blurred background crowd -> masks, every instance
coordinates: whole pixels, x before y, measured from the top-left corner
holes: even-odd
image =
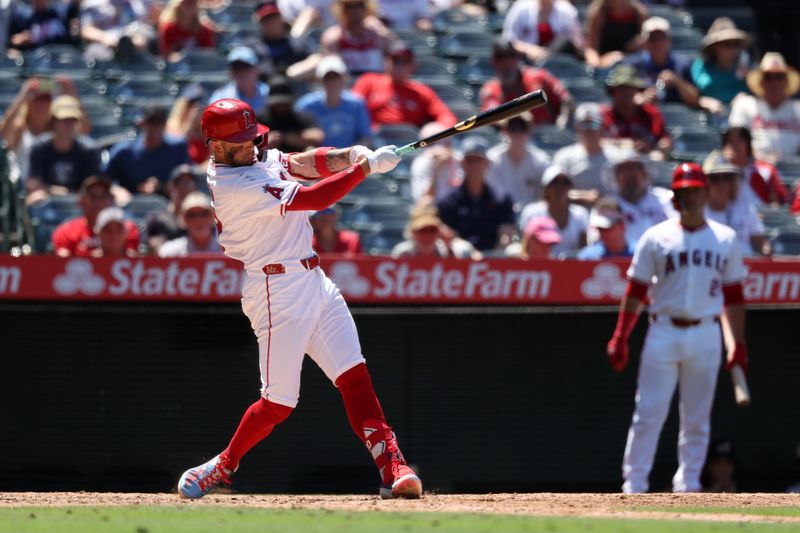
[[[672,169],[683,160],[701,163],[709,178],[708,217],[733,227],[748,256],[800,256],[800,99],[800,38],[794,26],[796,6],[791,0],[673,0],[662,2],[630,0],[284,0],[269,3],[244,0],[0,0],[0,251],[14,254],[47,253],[84,256],[155,255],[166,257],[221,253],[204,176],[209,155],[198,122],[205,105],[224,96],[247,100],[270,128],[269,147],[292,153],[319,146],[406,144],[534,89],[545,90],[550,103],[528,114],[438,143],[406,157],[392,174],[370,177],[338,205],[312,215],[317,252],[477,259],[487,257],[595,259],[630,256],[637,240],[649,226],[675,216],[669,186]]]

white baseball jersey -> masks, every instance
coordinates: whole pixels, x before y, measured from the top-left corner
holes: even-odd
[[[672,192],[657,186],[649,190],[636,204],[627,201],[619,194],[615,195],[624,217],[626,238],[629,242],[637,242],[647,229],[665,220],[676,217],[676,213],[671,203]]]
[[[652,227],[646,231],[637,244],[632,262],[627,273],[628,277],[646,284],[652,284],[650,314],[663,314],[673,317],[700,319],[721,315],[723,304],[722,285],[731,285],[742,281],[746,274],[735,232],[730,228],[708,219],[705,225],[695,230],[687,230],[676,220],[668,220]]]
[[[301,185],[288,173],[288,157],[277,150],[268,150],[266,161],[245,167],[231,167],[212,163],[209,167],[207,180],[213,199],[213,206],[218,223],[219,241],[226,255],[243,262],[248,271],[260,271],[264,265],[304,259],[312,255],[312,230],[307,211],[286,211]]]
[[[746,201],[740,201],[743,195],[741,193],[738,200],[733,202],[724,210],[720,211],[714,210],[707,206],[705,213],[707,219],[710,219],[730,227],[734,230],[741,249],[744,256],[751,256],[756,255],[752,247],[751,241],[751,237],[755,235],[765,235],[765,229],[754,206]]]

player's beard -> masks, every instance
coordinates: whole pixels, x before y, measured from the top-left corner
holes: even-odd
[[[222,147],[221,154],[224,160],[219,162],[231,167],[251,166],[257,162],[256,152],[254,148],[250,148],[246,145],[234,145]],[[251,150],[249,159],[246,159],[246,155],[242,152],[247,149]]]

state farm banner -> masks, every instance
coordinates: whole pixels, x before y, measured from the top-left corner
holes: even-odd
[[[525,261],[510,259],[492,259],[481,261],[405,259],[366,256],[354,258],[327,256],[322,259],[323,268],[334,281],[351,304],[415,304],[596,305],[617,303],[625,289],[627,260],[601,261]],[[242,281],[245,274],[239,262],[224,257],[164,259],[146,257],[109,259],[61,258],[52,256],[21,257],[0,256],[0,300],[160,301],[203,302],[233,302],[239,300]],[[800,305],[800,261],[754,260],[747,263],[749,273],[745,285],[745,296],[750,304]]]

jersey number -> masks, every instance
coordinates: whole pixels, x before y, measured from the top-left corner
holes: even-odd
[[[278,187],[273,187],[265,186],[264,188],[264,192],[270,194],[278,200],[280,201],[281,199],[283,189]]]
[[[711,281],[711,283],[709,291],[709,295],[712,297],[716,297],[719,293],[720,288],[720,284],[719,280],[715,279]]]

